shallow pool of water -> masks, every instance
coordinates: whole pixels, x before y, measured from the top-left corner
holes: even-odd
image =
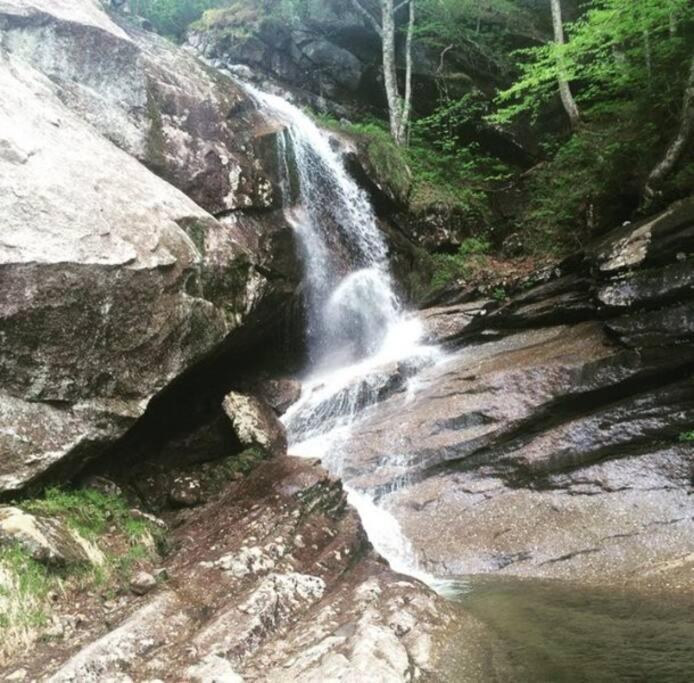
[[[461,579],[450,586],[447,593],[486,628],[475,636],[482,645],[477,647],[478,668],[474,680],[540,682],[609,681],[694,682],[694,601],[691,597],[671,595],[655,597],[611,589],[589,589],[560,582],[482,577]],[[453,663],[453,680],[470,680],[470,662],[461,660]],[[472,651],[468,636],[462,634],[458,650],[469,657]]]

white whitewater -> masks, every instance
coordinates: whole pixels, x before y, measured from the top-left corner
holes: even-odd
[[[392,378],[397,364],[406,361],[409,367],[423,366],[441,356],[436,348],[422,344],[420,321],[404,312],[392,285],[386,244],[366,193],[353,181],[344,165],[341,153],[332,147],[329,135],[317,127],[313,120],[283,98],[246,86],[263,111],[286,126],[278,145],[285,215],[298,236],[305,270],[307,329],[310,363],[301,398],[283,417],[292,455],[320,458],[330,473],[342,477],[344,457],[354,423],[375,403]],[[366,491],[358,491],[345,484],[351,502],[358,511],[372,545],[397,570],[433,583],[433,578],[418,569],[415,554],[395,518]]]

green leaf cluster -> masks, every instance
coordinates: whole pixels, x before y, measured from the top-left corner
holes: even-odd
[[[540,107],[555,97],[560,70],[565,79],[576,83],[576,98],[580,104],[589,106],[614,99],[638,99],[645,96],[670,102],[681,97],[682,87],[691,53],[692,25],[694,21],[694,5],[688,0],[592,0],[580,18],[566,27],[567,41],[563,46],[553,42],[514,52],[520,75],[510,87],[500,92],[498,98],[500,108],[490,119],[496,123],[506,123],[525,111],[537,117]]]
[[[229,3],[224,0],[128,0],[129,9],[133,14],[147,19],[158,33],[179,40],[183,37],[189,25],[200,18],[206,10],[219,7]]]

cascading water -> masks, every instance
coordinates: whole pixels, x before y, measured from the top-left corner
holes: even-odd
[[[439,356],[436,348],[422,345],[420,323],[402,310],[389,273],[386,245],[366,193],[349,176],[339,152],[332,148],[330,138],[306,115],[284,99],[246,86],[263,112],[286,125],[278,144],[285,215],[299,238],[305,270],[310,365],[301,398],[284,416],[292,455],[320,458],[331,472],[341,477],[351,429],[362,413],[388,390],[398,363],[406,361],[411,369],[422,366]],[[368,491],[358,491],[345,484],[351,502],[357,509],[373,546],[399,571],[430,579],[418,570],[412,546],[403,535],[395,518],[375,501]]]
[[[366,195],[349,176],[337,152],[332,149],[329,138],[305,114],[282,98],[246,86],[262,107],[287,126],[279,136],[280,168],[284,170],[282,181],[283,200],[287,217],[299,237],[306,271],[309,350],[313,367],[328,366],[366,356],[378,350],[386,332],[400,317],[399,303],[393,292],[388,270],[387,249]]]

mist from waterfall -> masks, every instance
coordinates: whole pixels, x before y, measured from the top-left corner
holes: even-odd
[[[283,417],[292,456],[318,457],[332,474],[342,477],[345,452],[353,423],[387,392],[404,361],[411,370],[431,362],[440,355],[439,349],[421,344],[421,326],[417,318],[406,313],[396,295],[389,269],[387,246],[368,197],[347,172],[340,150],[332,146],[329,134],[321,130],[306,114],[280,97],[246,86],[264,113],[286,126],[278,136],[278,157],[284,212],[297,235],[305,272],[305,302],[307,317],[307,338],[310,362],[301,397]],[[396,519],[367,491],[357,491],[344,482],[351,503],[357,508],[370,541],[395,570],[428,579],[417,567],[411,544],[404,536]]]

